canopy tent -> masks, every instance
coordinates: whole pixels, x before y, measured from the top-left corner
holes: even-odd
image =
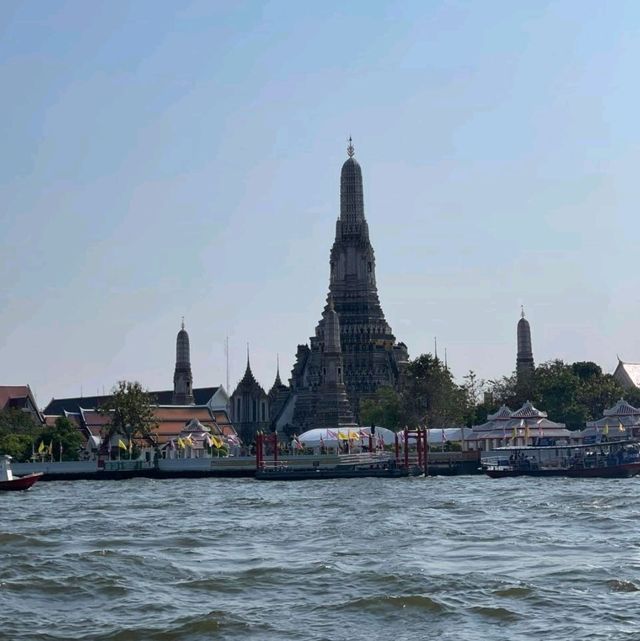
[[[355,445],[360,444],[368,445],[368,441],[371,430],[370,426],[362,428],[323,428],[318,428],[310,430],[298,436],[298,440],[306,447],[314,448],[324,446],[330,448],[335,448],[338,442],[344,442],[348,440]],[[379,440],[381,437],[385,445],[391,445],[395,443],[395,433],[388,429],[381,427],[375,427],[374,439]]]
[[[470,428],[464,427],[460,428],[428,429],[428,443],[433,444],[441,444],[444,442],[459,442],[464,439],[469,439],[472,435],[474,431]]]

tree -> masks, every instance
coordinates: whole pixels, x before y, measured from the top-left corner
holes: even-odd
[[[78,460],[79,450],[82,448],[83,438],[77,427],[67,418],[61,416],[56,419],[54,426],[46,428],[38,439],[36,445],[36,450],[40,442],[42,441],[48,448],[51,444],[52,454],[55,460],[60,460],[71,461]]]
[[[98,410],[102,415],[110,417],[109,425],[104,435],[105,442],[110,442],[112,437],[116,435],[124,439],[127,445],[136,438],[143,438],[155,442],[154,431],[158,425],[152,407],[152,397],[142,388],[141,384],[137,382],[119,381],[113,389],[110,397]]]
[[[7,454],[19,461],[27,461],[31,455],[34,443],[42,430],[42,426],[37,422],[30,413],[17,409],[8,409],[6,410],[0,410],[0,454]]]
[[[410,362],[403,374],[401,381],[402,418],[408,426],[426,425],[431,428],[441,428],[462,425],[469,414],[470,406],[465,389],[455,383],[450,371],[438,358],[428,354],[424,354]]]
[[[375,425],[382,426],[395,431],[402,427],[402,412],[401,397],[393,388],[384,386],[378,389],[373,398],[369,398],[361,400],[360,407],[360,420],[362,425],[369,426]]]

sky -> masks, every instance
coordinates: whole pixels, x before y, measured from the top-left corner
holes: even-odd
[[[637,267],[640,146],[639,113],[640,3],[633,1],[501,1],[221,2],[4,0],[0,5],[0,118],[3,123],[0,173],[0,384],[30,384],[41,407],[53,397],[100,394],[121,379],[137,380],[150,389],[172,389],[176,334],[183,316],[190,336],[194,387],[226,384],[225,340],[228,335],[231,389],[244,372],[248,342],[253,373],[267,390],[274,381],[278,355],[283,378],[288,378],[298,344],[307,342],[321,316],[328,288],[329,256],[339,212],[339,176],[350,134],[363,171],[366,215],[376,256],[378,291],[387,320],[412,357],[433,350],[434,336],[459,381],[470,369],[486,380],[511,373],[515,365],[517,323],[522,305],[531,324],[534,359],[592,360],[611,372],[618,360],[640,361],[640,297],[635,274]]]

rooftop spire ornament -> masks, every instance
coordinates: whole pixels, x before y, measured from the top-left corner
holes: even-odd
[[[347,152],[349,157],[353,157],[355,152],[354,149],[351,136],[349,138],[349,144],[347,148]]]

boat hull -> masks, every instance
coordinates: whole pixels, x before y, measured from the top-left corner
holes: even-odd
[[[42,476],[42,473],[35,473],[23,476],[16,477],[11,480],[0,481],[0,491],[22,491],[27,490],[33,486]]]
[[[393,468],[387,469],[377,468],[351,469],[328,468],[298,469],[285,468],[281,469],[270,469],[258,470],[255,475],[256,480],[288,481],[299,480],[310,480],[356,478],[367,478],[371,477],[382,478],[398,478],[407,477],[415,474],[414,470],[408,470],[405,468]]]
[[[507,469],[485,469],[485,473],[492,478],[504,478],[524,476],[539,477],[560,477],[583,478],[628,478],[636,475],[640,473],[640,462],[635,462],[619,465],[589,468],[544,469],[521,470]]]

